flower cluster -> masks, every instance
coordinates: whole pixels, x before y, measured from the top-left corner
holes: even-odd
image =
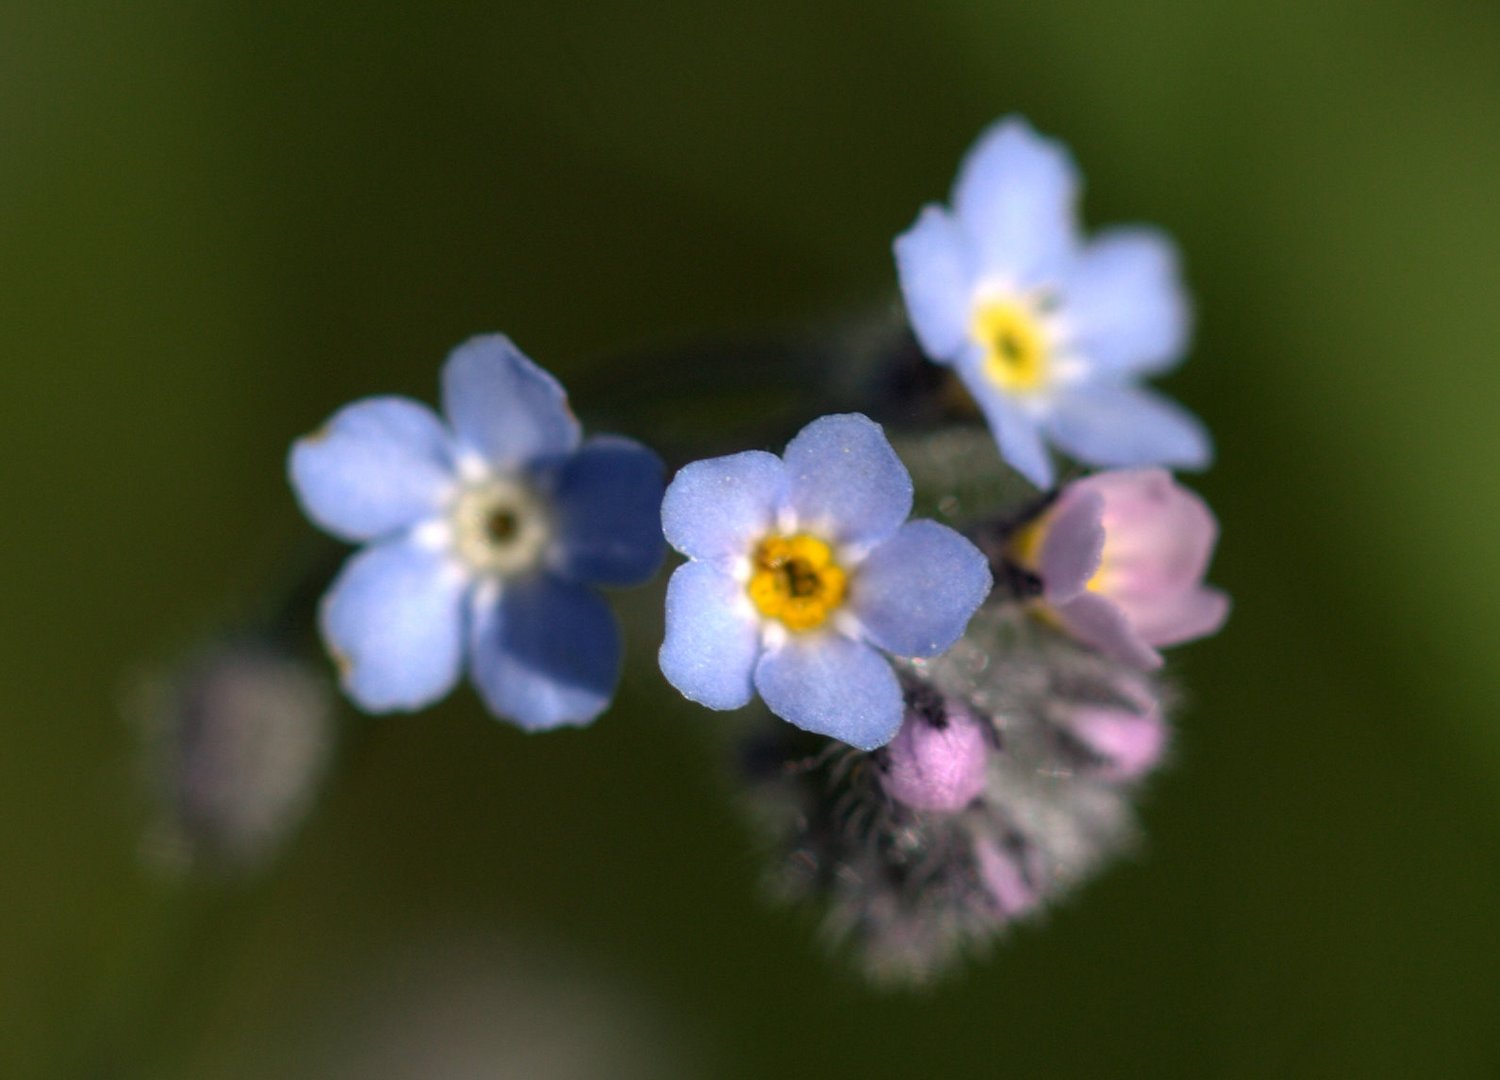
[[[667,486],[655,453],[618,436],[584,440],[558,383],[501,336],[475,338],[452,353],[442,373],[444,419],[416,402],[383,396],[355,402],[291,450],[290,479],[307,516],[338,538],[361,545],[326,592],[319,625],[349,698],[367,712],[419,709],[448,694],[466,667],[489,711],[531,731],[592,722],[610,703],[622,660],[617,626],[595,587],[643,584],[655,575],[667,543],[683,556],[667,587],[659,670],[684,697],[716,711],[763,703],[746,758],[782,888],[824,905],[831,936],[849,943],[875,977],[921,978],[1066,890],[1133,836],[1132,794],[1168,746],[1161,649],[1216,632],[1228,613],[1228,598],[1202,583],[1217,535],[1213,515],[1166,468],[1204,468],[1212,453],[1205,429],[1183,409],[1137,384],[1176,365],[1187,347],[1189,310],[1172,243],[1151,229],[1112,230],[1084,240],[1076,216],[1079,176],[1066,151],[1013,117],[986,132],[962,164],[949,207],[929,206],[895,243],[896,270],[915,342],[934,366],[965,388],[989,427],[976,454],[970,411],[932,425],[933,409],[914,399],[893,410],[839,411],[808,422],[778,456],[759,448],[685,463]],[[1060,487],[1050,445],[1093,473]],[[918,503],[950,523],[910,516]]]
[[[1137,835],[1131,805],[1137,789],[1168,750],[1167,689],[1149,675],[1081,647],[1035,616],[1026,603],[1009,598],[985,604],[958,645],[940,657],[901,666],[907,706],[902,729],[888,746],[871,754],[768,733],[749,758],[754,779],[749,806],[772,846],[772,883],[784,897],[823,905],[829,939],[848,948],[874,982],[925,982],[1014,922],[1033,915],[1087,878],[1105,857],[1127,848]]]
[[[901,287],[916,340],[932,362],[954,371],[986,420],[1003,465],[975,454],[972,442],[950,427],[907,438],[908,460],[921,463],[918,480],[988,556],[997,586],[952,648],[898,663],[905,715],[897,737],[874,753],[812,744],[800,736],[768,734],[749,757],[756,777],[752,805],[773,847],[773,880],[785,895],[821,904],[827,931],[878,981],[919,982],[1064,894],[1135,837],[1133,795],[1167,751],[1170,688],[1160,680],[1161,649],[1215,633],[1228,615],[1228,598],[1203,583],[1218,527],[1203,501],[1175,482],[1165,466],[1203,467],[1211,456],[1208,436],[1189,414],[1134,384],[1177,363],[1186,344],[1188,310],[1173,248],[1157,233],[1135,228],[1080,242],[1075,214],[1078,177],[1064,149],[1011,118],[984,134],[961,168],[950,209],[930,206],[894,245]],[[1056,471],[1046,440],[1084,465],[1107,469],[1037,495],[1006,481],[1005,466],[1042,489],[1051,489]]]

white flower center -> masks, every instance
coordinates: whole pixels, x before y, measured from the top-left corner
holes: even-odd
[[[462,488],[452,503],[449,513],[454,551],[476,574],[510,576],[528,571],[537,565],[552,535],[552,528],[544,504],[528,486],[515,478],[489,476]]]

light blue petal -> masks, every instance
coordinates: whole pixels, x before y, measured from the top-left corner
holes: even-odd
[[[872,750],[888,743],[900,728],[904,710],[903,695],[897,679],[888,662],[870,646],[828,631],[817,635],[793,635],[782,647],[764,654],[755,670],[755,686],[771,711],[801,729],[835,738],[861,750]]]
[[[841,542],[873,543],[894,533],[911,512],[913,489],[909,473],[896,454],[880,426],[861,414],[841,414],[821,417],[806,426],[787,446],[784,454],[789,505],[796,511],[799,527]]]
[[[858,567],[852,586],[851,605],[869,640],[884,650],[903,657],[929,657],[945,651],[962,635],[970,619],[991,589],[992,577],[988,560],[970,541],[952,529],[927,519],[905,523],[894,536],[878,545]]]
[[[751,451],[694,462],[680,469],[668,487],[662,504],[661,519],[667,541],[681,553],[697,559],[723,559],[748,555],[755,543],[774,527],[777,510],[785,491],[785,471],[780,458],[763,451]]]
[[[1080,386],[1059,395],[1047,420],[1048,431],[1061,449],[1083,463],[1106,467],[1156,465],[1201,470],[1212,458],[1212,444],[1201,422],[1175,403],[1143,389],[1105,383]]]
[[[309,518],[328,532],[353,543],[388,535],[438,512],[453,486],[448,435],[433,412],[417,402],[397,397],[374,397],[352,403],[336,413],[323,429],[294,443],[288,461],[289,478],[298,501]]]
[[[898,277],[912,329],[927,356],[945,364],[956,358],[969,338],[972,316],[974,283],[966,241],[953,218],[940,207],[928,206],[922,211],[914,225],[893,242]]]
[[[560,535],[560,572],[567,577],[593,584],[629,586],[649,580],[659,568],[665,549],[660,523],[665,468],[656,454],[640,444],[621,437],[603,436],[590,439],[561,469],[554,495]]]
[[[602,598],[589,587],[539,574],[530,578],[505,582],[498,604],[476,597],[470,641],[470,666],[476,687],[490,711],[528,731],[541,731],[567,725],[587,725],[606,709],[613,696],[621,667],[621,645],[615,619]]]
[[[983,414],[995,438],[1004,461],[1040,489],[1051,488],[1054,478],[1053,466],[1037,422],[1009,396],[993,385],[973,363],[966,363],[960,370],[960,374]]]
[[[1060,143],[1039,136],[1023,118],[1009,116],[984,132],[963,161],[951,198],[957,218],[976,249],[982,272],[1005,277],[1022,286],[1051,280],[1070,259],[1076,244],[1076,204],[1081,181],[1068,152]]]
[[[1150,374],[1167,370],[1181,359],[1190,331],[1190,304],[1182,283],[1176,248],[1165,234],[1146,228],[1124,228],[1104,232],[1084,248],[1061,290],[1071,349],[1107,371],[1123,374]]]
[[[349,558],[322,601],[319,623],[327,646],[338,665],[344,689],[355,703],[367,712],[415,711],[448,695],[461,672],[468,577],[445,555],[398,540],[372,546]]]
[[[493,464],[510,467],[565,455],[579,445],[580,426],[568,407],[565,391],[555,378],[531,361],[505,335],[487,335],[470,339],[451,352],[442,372],[442,406],[460,442]]]
[[[660,667],[667,680],[688,699],[712,709],[725,710],[744,707],[753,697],[752,674],[761,650],[760,622],[751,609],[744,586],[709,563],[690,562],[677,570],[670,579],[666,600],[665,638],[659,654]]]

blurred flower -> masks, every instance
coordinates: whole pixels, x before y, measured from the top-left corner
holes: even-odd
[[[911,324],[923,349],[935,362],[953,366],[983,411],[1006,461],[1040,487],[1051,487],[1053,470],[1043,436],[1080,461],[1100,466],[1167,465],[1202,468],[1211,456],[1210,440],[1198,421],[1178,406],[1132,384],[1139,378],[1171,370],[1180,360],[1189,332],[1189,312],[1172,243],[1159,232],[1142,228],[1115,228],[1084,244],[1079,235],[1076,205],[1080,180],[1064,147],[1035,133],[1023,119],[1010,116],[985,132],[963,161],[948,208],[930,205],[894,244],[898,273]]]
[[[955,641],[992,586],[987,560],[967,539],[934,521],[906,521],[912,505],[912,480],[878,425],[860,414],[821,417],[806,427],[788,444],[783,459],[759,450],[699,461],[682,468],[669,486],[662,507],[663,529],[672,546],[690,558],[671,578],[666,601],[666,633],[659,660],[666,678],[688,698],[715,710],[741,708],[758,692],[772,712],[797,726],[868,750],[890,741],[902,723],[903,699],[898,679],[876,647],[898,656],[932,656]]]
[[[1011,555],[1020,566],[1040,575],[1046,612],[1074,637],[1125,663],[1152,670],[1163,663],[1156,649],[1215,634],[1227,617],[1230,602],[1223,592],[1201,584],[1217,538],[1217,524],[1204,502],[1159,468],[1105,472],[1070,483],[1039,519],[1021,529],[1011,543]]]
[[[224,870],[252,870],[264,862],[305,814],[324,776],[334,740],[331,686],[307,665],[264,639],[228,640],[207,648],[144,689],[140,709],[150,741],[150,779],[163,813],[148,843],[148,852],[170,863]]]
[[[350,698],[368,712],[420,709],[449,694],[466,663],[488,709],[530,731],[590,722],[609,705],[618,677],[621,649],[613,615],[591,586],[639,584],[654,575],[664,551],[657,523],[663,480],[660,459],[636,442],[604,435],[580,444],[580,430],[559,384],[501,335],[476,337],[452,352],[441,375],[446,424],[424,405],[399,397],[366,398],[341,409],[322,430],[295,443],[289,465],[293,488],[308,517],[338,538],[368,545],[348,561],[323,600],[321,629]]]

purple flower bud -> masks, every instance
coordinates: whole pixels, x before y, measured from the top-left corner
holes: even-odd
[[[949,702],[945,715],[936,721],[918,711],[908,710],[900,731],[887,748],[884,770],[880,774],[881,785],[890,797],[915,810],[941,812],[955,812],[962,809],[981,793],[985,786],[987,751],[983,730],[972,714],[964,707]]]

